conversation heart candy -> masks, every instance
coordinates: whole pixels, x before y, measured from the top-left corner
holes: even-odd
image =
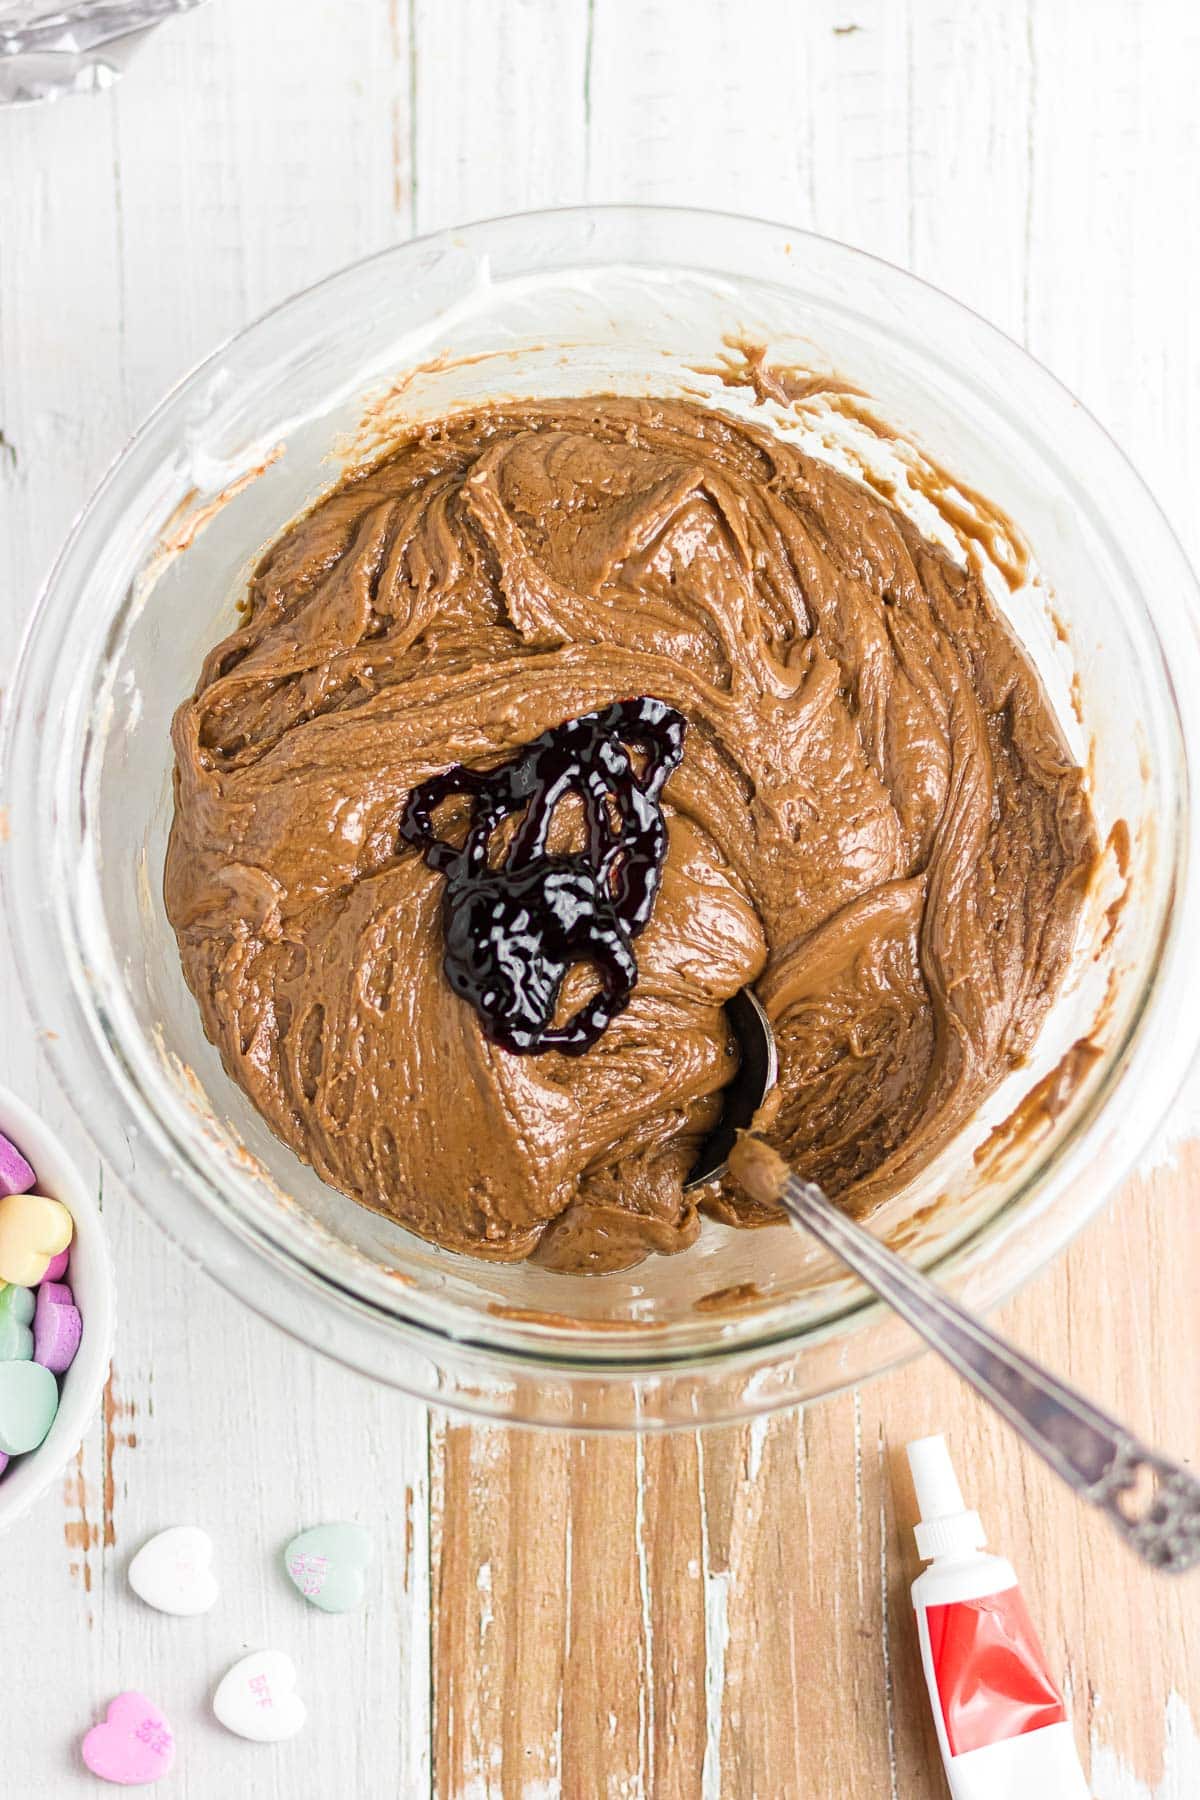
[[[0,1196],[0,1280],[31,1287],[44,1278],[51,1260],[70,1245],[74,1224],[67,1208],[56,1201],[34,1193]]]
[[[34,1336],[29,1326],[35,1315],[35,1292],[27,1287],[10,1284],[0,1290],[0,1362],[14,1360],[28,1360],[33,1356]]]
[[[43,1277],[43,1281],[50,1281],[61,1282],[66,1274],[70,1258],[70,1249],[65,1249],[52,1258]]]
[[[40,1445],[50,1428],[58,1409],[58,1384],[51,1370],[33,1361],[0,1361],[0,1451],[10,1455],[24,1453]]]
[[[57,1374],[63,1374],[69,1367],[78,1349],[82,1333],[81,1315],[74,1304],[70,1286],[52,1281],[43,1281],[37,1290],[33,1332],[34,1360]]]
[[[306,1708],[295,1691],[296,1671],[289,1657],[280,1652],[260,1650],[240,1660],[229,1669],[217,1687],[212,1704],[217,1719],[231,1731],[255,1742],[276,1742],[292,1736],[305,1724]]]
[[[0,1195],[19,1194],[29,1191],[35,1186],[36,1178],[34,1171],[15,1145],[4,1135],[0,1133]]]
[[[177,1526],[166,1529],[147,1540],[132,1560],[127,1574],[131,1587],[146,1603],[162,1612],[183,1616],[202,1614],[216,1602],[219,1590],[211,1568],[214,1547],[208,1534],[198,1527]]]
[[[145,1695],[136,1691],[127,1691],[118,1695],[108,1707],[105,1721],[92,1727],[84,1737],[81,1748],[83,1760],[89,1770],[108,1782],[120,1785],[145,1785],[156,1781],[171,1770],[175,1755],[175,1737],[161,1710]]]
[[[350,1610],[361,1603],[365,1590],[365,1570],[372,1557],[372,1541],[362,1526],[354,1523],[332,1523],[305,1530],[290,1541],[284,1552],[285,1567],[290,1578],[304,1596],[320,1609],[334,1613]]]

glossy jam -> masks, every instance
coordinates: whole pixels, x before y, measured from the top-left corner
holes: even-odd
[[[459,765],[411,790],[400,825],[400,836],[446,877],[444,968],[453,989],[475,1007],[490,1038],[513,1053],[584,1053],[627,1004],[638,976],[632,943],[651,917],[667,849],[667,830],[660,802],[663,786],[681,759],[686,722],[681,714],[653,697],[623,700],[550,729],[496,769],[481,771]],[[582,852],[551,852],[546,848],[555,808],[572,793],[583,801],[587,842]],[[553,1024],[566,970],[578,962],[591,964],[600,987],[565,1024]],[[434,814],[443,803],[459,795],[470,799],[470,820],[461,849],[435,835]],[[507,819],[524,813],[496,867],[488,857],[492,835]]]

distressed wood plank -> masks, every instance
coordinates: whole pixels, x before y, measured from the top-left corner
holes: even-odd
[[[644,1626],[648,1648],[648,1725],[647,1790],[663,1800],[691,1800],[701,1792],[707,1739],[706,1646],[706,1611],[699,1478],[699,1451],[694,1436],[648,1440],[638,1445],[638,1478],[642,1504],[636,1524]]]
[[[434,1548],[433,1655],[439,1701],[435,1722],[435,1770],[437,1795],[477,1794],[515,1800],[524,1793],[555,1793],[560,1777],[566,1626],[564,1607],[570,1549],[567,1535],[569,1458],[566,1440],[525,1433],[442,1424],[435,1435]]]
[[[435,1714],[463,1742],[487,1718],[505,1722],[472,1738],[470,1758],[452,1755],[437,1791],[447,1800],[510,1792],[512,1708],[527,1706],[532,1681],[543,1731],[553,1712],[546,1676],[561,1658],[564,1717],[560,1791],[826,1799],[836,1793],[935,1800],[943,1791],[907,1592],[919,1567],[912,1544],[913,1504],[902,1445],[911,1437],[945,1429],[995,1546],[1016,1563],[1050,1658],[1067,1683],[1084,1763],[1091,1762],[1097,1800],[1188,1800],[1200,1779],[1200,1646],[1189,1588],[1146,1572],[949,1372],[929,1356],[861,1391],[742,1427],[648,1441],[535,1439],[521,1432],[454,1430],[446,1442],[440,1512],[455,1523],[436,1587],[456,1623],[442,1626],[435,1669]],[[997,1317],[1002,1329],[1159,1441],[1194,1459],[1200,1452],[1190,1371],[1200,1362],[1200,1254],[1190,1223],[1200,1171],[1199,1146],[1180,1165],[1132,1183],[1107,1215]],[[518,1568],[522,1553],[568,1541],[563,1588]],[[486,1662],[472,1652],[480,1569],[489,1568]],[[508,1572],[497,1574],[496,1545],[508,1540],[517,1516]],[[1103,1295],[1115,1328],[1095,1331],[1096,1297]],[[497,1745],[504,1748],[493,1787],[485,1783]],[[461,1718],[464,1688],[471,1693],[471,1720]]]
[[[562,1792],[583,1795],[602,1783],[602,1791],[616,1800],[631,1800],[645,1792],[649,1760],[649,1634],[640,1576],[637,1539],[639,1501],[637,1448],[631,1440],[575,1437],[569,1441],[568,1524],[570,1547],[566,1601],[566,1659],[563,1690]]]
[[[414,0],[413,140],[420,171],[413,227],[426,232],[481,217],[578,201],[585,183],[586,97],[589,10],[587,3],[494,5],[485,0]]]

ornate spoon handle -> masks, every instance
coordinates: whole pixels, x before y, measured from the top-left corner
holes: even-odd
[[[1082,1499],[1105,1512],[1134,1551],[1149,1565],[1178,1574],[1200,1561],[1200,1480],[1186,1468],[1144,1445],[1117,1422],[991,1330],[875,1238],[839,1211],[817,1186],[790,1175],[779,1199],[794,1220],[813,1234],[889,1304],[995,1408]]]

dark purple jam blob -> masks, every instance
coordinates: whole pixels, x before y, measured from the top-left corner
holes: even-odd
[[[638,974],[631,943],[651,918],[667,850],[667,831],[659,800],[665,783],[681,759],[686,722],[681,714],[653,697],[623,700],[547,731],[502,765],[486,772],[459,765],[411,790],[400,825],[400,837],[423,852],[427,865],[446,876],[444,968],[453,989],[477,1008],[488,1036],[510,1052],[583,1054],[627,1005]],[[572,792],[582,797],[588,848],[576,853],[549,853],[545,846],[556,806]],[[565,1025],[552,1025],[565,972],[577,961],[592,964],[600,988]],[[436,837],[432,815],[453,796],[469,796],[472,814],[462,849]],[[506,818],[525,812],[498,867],[489,863],[489,839]],[[642,769],[635,769],[629,745],[642,754]]]

